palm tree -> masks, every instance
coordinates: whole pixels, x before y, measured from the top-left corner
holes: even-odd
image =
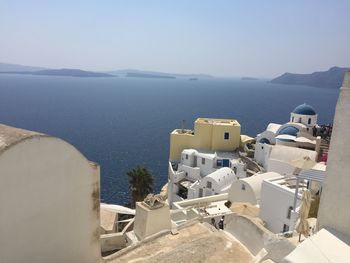
[[[127,175],[129,179],[129,188],[131,195],[131,206],[135,208],[135,203],[138,201],[142,201],[148,194],[152,192],[154,179],[153,176],[147,168],[143,166],[137,166],[137,167],[128,172]]]

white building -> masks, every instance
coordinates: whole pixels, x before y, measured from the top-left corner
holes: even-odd
[[[181,154],[181,158],[180,163],[176,164],[169,163],[169,195],[169,199],[176,201],[201,197],[224,193],[227,192],[232,183],[240,177],[246,177],[245,164],[239,158],[238,154],[234,152],[223,152],[201,151],[193,149],[184,149]]]
[[[0,244],[0,262],[99,262],[101,258],[100,243],[100,207],[99,166],[86,159],[75,147],[60,139],[43,134],[15,128],[4,125],[0,125]]]
[[[324,180],[326,172],[326,167],[323,163],[318,163],[311,169],[300,171],[297,177],[293,176],[280,176],[263,180],[261,191],[260,210],[260,217],[266,224],[266,228],[275,233],[294,231],[296,220],[299,214],[300,204],[302,194],[305,189],[309,189],[313,197],[315,197],[321,193],[322,189],[322,183]]]
[[[350,198],[349,190],[350,182],[349,176],[350,162],[350,156],[349,152],[350,146],[350,135],[349,131],[350,127],[349,115],[350,109],[350,70],[345,75],[344,83],[340,90],[339,98],[337,103],[329,155],[327,166],[327,173],[323,182],[322,191],[317,218],[317,227],[319,231],[314,235],[303,241],[295,250],[285,257],[284,262],[288,263],[305,262],[348,262],[350,253],[350,210],[348,209]]]
[[[235,174],[233,170],[227,167],[223,167],[212,173],[202,178],[198,183],[198,197],[209,196],[223,193],[227,192],[233,182],[237,180],[236,174]],[[196,190],[195,193],[193,194],[196,194]]]
[[[293,214],[294,206],[293,208],[295,193],[295,188],[296,182],[295,178],[291,178],[287,179],[283,176],[278,176],[280,177],[271,178],[263,181],[262,186],[261,194],[260,211],[260,217],[266,224],[266,228],[275,233],[279,233],[284,232],[293,231],[295,224],[296,216],[297,215]],[[300,204],[301,194],[298,192],[297,206],[301,205]]]
[[[308,156],[312,155],[313,160],[317,160],[320,149],[321,141],[321,137],[314,137],[312,131],[314,126],[317,126],[317,115],[314,109],[310,105],[302,104],[295,108],[291,113],[290,122],[283,124],[270,123],[265,131],[257,135],[255,149],[254,157],[258,164],[262,165],[267,171],[275,171],[285,175],[286,172],[283,166],[277,169],[279,170],[273,170],[276,168],[269,167],[269,157],[275,146],[287,146],[292,148],[301,149],[301,150],[296,150],[292,154],[293,150],[288,150],[288,148],[278,148],[278,153],[284,155],[283,162],[292,162],[297,154]],[[302,149],[306,150],[302,153]],[[274,158],[278,160],[282,158]],[[291,157],[288,160],[288,155]],[[284,150],[286,153],[282,154]]]
[[[317,152],[301,148],[292,147],[280,145],[258,144],[260,145],[256,145],[256,160],[259,164],[263,166],[267,171],[272,172],[276,172],[282,175],[288,175],[293,173],[295,169],[295,164],[292,163],[297,160],[302,160],[306,157],[310,158],[311,160],[316,161],[317,159]],[[261,149],[257,152],[257,148]]]
[[[254,205],[259,204],[261,193],[261,189],[263,180],[266,179],[273,178],[279,176],[279,174],[272,172],[266,172],[268,173],[257,174],[250,177],[244,178],[234,182],[231,186],[228,192],[228,199],[231,203],[238,202],[246,202],[250,203]]]

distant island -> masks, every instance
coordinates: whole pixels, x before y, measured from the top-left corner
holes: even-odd
[[[61,76],[80,77],[117,77],[114,75],[103,73],[93,72],[89,71],[85,71],[77,69],[46,69],[48,70],[30,71],[1,71],[0,73],[5,74],[18,74],[33,75],[54,76]]]
[[[202,78],[213,78],[213,76],[205,74],[188,74],[168,73],[152,71],[147,71],[132,69],[125,69],[125,70],[105,71],[103,72],[110,74],[111,74],[122,77],[137,77],[164,78],[172,78],[170,79],[179,78],[186,78],[188,79],[193,78],[197,79]]]
[[[202,74],[186,74],[168,73],[151,71],[147,71],[132,69],[117,70],[107,71],[88,71],[77,69],[53,69],[41,67],[26,66],[17,64],[0,63],[0,74],[18,74],[35,75],[58,76],[85,77],[122,77],[145,78],[170,79],[183,78],[191,79],[192,80],[202,78],[214,78],[210,75]]]
[[[252,77],[242,77],[241,80],[246,80],[250,81],[259,80],[258,78]]]
[[[130,77],[143,78],[154,78],[169,79],[173,79],[177,78],[173,76],[157,75],[152,74],[138,73],[132,73],[130,72],[126,74],[126,77]]]
[[[34,71],[45,70],[49,68],[40,67],[28,66],[26,66],[17,64],[1,63],[0,64],[0,72],[7,72],[30,71]]]
[[[326,71],[315,72],[310,74],[302,74],[286,73],[270,81],[272,83],[286,84],[299,85],[304,85],[323,88],[331,88],[336,89],[341,87],[344,78],[345,72],[349,71],[350,68],[333,67]]]

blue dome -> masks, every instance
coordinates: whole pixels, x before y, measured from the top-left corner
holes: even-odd
[[[309,105],[304,103],[305,104],[302,104],[296,107],[293,111],[293,113],[304,115],[316,115],[316,113],[313,107]]]
[[[262,138],[259,142],[259,143],[266,144],[271,144],[269,140],[266,138]]]
[[[283,135],[281,134],[289,135],[297,137],[297,133],[299,132],[299,129],[293,126],[288,126],[284,128],[279,131],[278,135]]]

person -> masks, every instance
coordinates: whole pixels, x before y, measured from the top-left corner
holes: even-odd
[[[218,224],[219,229],[223,230],[224,228],[224,217],[223,215]]]
[[[317,130],[316,126],[313,126],[312,132],[313,130],[313,136],[316,137],[317,135]]]
[[[216,222],[214,218],[211,219],[211,223],[217,230]]]
[[[325,126],[322,124],[320,130],[320,132],[321,138],[325,139],[324,138]]]

